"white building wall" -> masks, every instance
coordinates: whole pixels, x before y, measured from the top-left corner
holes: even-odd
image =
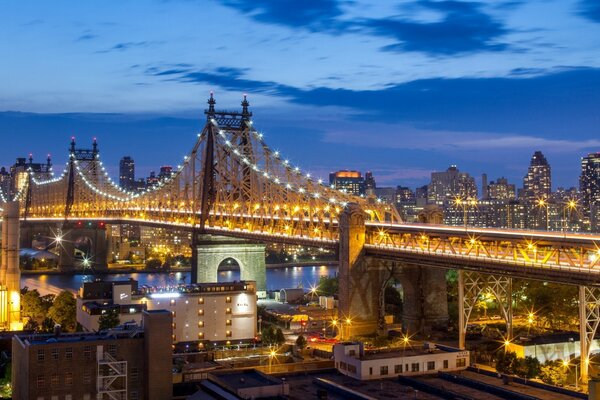
[[[402,352],[394,353],[398,356],[390,356],[389,358],[371,359],[360,359],[359,345],[355,344],[349,345],[339,344],[334,347],[334,357],[336,369],[343,374],[361,380],[389,378],[400,376],[412,376],[437,373],[439,371],[455,371],[465,369],[469,364],[469,352],[465,351],[447,352],[438,350],[432,353],[427,353],[416,355],[402,356]],[[385,371],[382,367],[387,367],[387,374]],[[434,363],[431,369],[429,363]],[[443,362],[447,360],[447,367]],[[353,349],[355,355],[351,355]],[[401,366],[397,370],[396,366]]]
[[[140,304],[145,303],[148,310],[158,310],[165,309],[171,312],[173,317],[172,334],[173,342],[180,342],[204,340],[215,341],[238,341],[252,339],[257,336],[257,297],[252,290],[248,292],[230,291],[173,294],[173,298],[153,298],[149,296],[131,296],[131,304]],[[91,315],[81,309],[85,301],[77,298],[77,321],[88,331],[98,330],[98,321],[101,315]],[[134,320],[141,323],[141,313],[121,314],[120,318],[122,323]]]
[[[239,293],[226,292],[222,293],[197,293],[183,294],[177,298],[171,298],[153,299],[149,297],[133,297],[133,303],[146,303],[147,309],[152,310],[165,309],[171,312],[173,316],[173,342],[205,340],[214,341],[231,341],[253,339],[256,335],[257,314],[256,303],[256,295],[247,293]]]

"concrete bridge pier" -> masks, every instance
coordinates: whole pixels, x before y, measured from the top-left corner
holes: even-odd
[[[385,327],[383,323],[384,305],[382,298],[385,288],[391,274],[401,281],[404,291],[404,305],[403,326],[411,333],[422,332],[426,333],[438,328],[446,329],[448,320],[446,279],[444,270],[413,265],[404,265],[398,270],[390,269],[389,261],[366,256],[364,248],[366,235],[364,211],[356,204],[349,204],[340,216],[339,223],[340,234],[339,255],[339,318],[341,336],[344,340],[354,335],[372,334]]]
[[[195,241],[196,262],[192,266],[192,283],[217,282],[218,268],[223,261],[229,258],[234,259],[238,264],[240,268],[240,276],[241,280],[249,280],[256,281],[258,297],[266,297],[266,281],[265,244],[248,241],[248,240],[219,236],[199,234]]]
[[[403,273],[400,280],[404,293],[402,323],[404,330],[409,333],[420,332],[428,334],[435,330],[446,330],[448,325],[448,310],[447,295],[446,270],[442,269],[410,265],[403,267]]]

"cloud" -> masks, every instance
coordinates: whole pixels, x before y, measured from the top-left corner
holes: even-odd
[[[580,0],[579,5],[578,13],[582,16],[594,22],[600,23],[600,2],[597,0]]]
[[[96,53],[106,53],[118,51],[123,51],[130,50],[136,48],[144,48],[152,46],[162,42],[150,41],[139,41],[137,42],[124,42],[118,43],[108,49],[104,50],[97,51]]]
[[[325,133],[324,142],[351,145],[375,148],[434,151],[439,152],[462,152],[467,151],[504,152],[518,150],[542,149],[546,152],[558,154],[569,153],[580,153],[588,149],[600,147],[600,140],[596,139],[580,140],[574,140],[554,139],[523,135],[500,135],[481,132],[464,132],[437,130],[422,130],[407,126],[390,126],[386,129],[379,129],[368,134],[371,140],[365,141],[364,132],[340,131],[332,130]]]
[[[273,24],[296,28],[300,27],[308,29],[312,31],[320,31],[332,29],[332,25],[337,25],[336,17],[337,19],[342,13],[337,0],[333,0],[236,0],[223,0],[223,4],[240,11],[250,16],[258,21]]]
[[[300,105],[344,107],[350,111],[355,119],[366,121],[404,122],[423,129],[444,129],[454,131],[484,131],[500,133],[525,134],[536,133],[559,137],[573,134],[573,128],[577,125],[577,135],[582,138],[599,136],[600,116],[597,111],[600,104],[600,92],[594,89],[600,86],[600,68],[562,67],[544,71],[530,68],[515,69],[508,77],[482,78],[438,78],[422,79],[400,83],[392,83],[381,89],[359,90],[323,87],[301,88],[270,81],[261,81],[248,78],[251,71],[241,68],[202,69],[163,67],[152,67],[147,69],[147,74],[177,82],[206,85],[238,92],[244,91],[272,95]]]
[[[360,22],[368,31],[375,35],[391,38],[399,42],[382,47],[384,51],[401,52],[421,52],[434,56],[447,56],[462,53],[468,53],[486,51],[500,51],[506,49],[507,45],[497,42],[508,30],[498,21],[481,11],[482,3],[464,2],[451,0],[445,1],[436,1],[422,0],[412,4],[412,6],[426,11],[438,13],[442,16],[439,20],[430,22],[421,22],[405,18],[368,19]]]
[[[78,41],[86,41],[94,39],[98,36],[95,35],[90,33],[84,33],[75,40]]]
[[[353,2],[343,2],[332,0],[224,0],[222,4],[236,9],[260,22],[295,28],[302,28],[314,32],[336,34],[357,33],[393,39],[397,42],[384,46],[381,50],[393,52],[420,52],[434,56],[445,56],[482,51],[500,51],[506,49],[507,45],[497,41],[509,31],[503,24],[482,11],[483,3],[452,0],[437,1],[427,0],[420,0],[404,3],[402,16],[389,18],[355,19],[345,18],[341,5],[353,5]],[[407,15],[425,11],[441,16],[438,21],[424,22],[412,19]],[[512,9],[521,3],[508,1],[497,5],[504,9]]]

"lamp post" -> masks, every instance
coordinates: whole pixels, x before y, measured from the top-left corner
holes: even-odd
[[[575,368],[575,385],[577,391],[578,389],[578,371],[579,365],[576,363],[574,364]],[[563,361],[563,366],[568,369],[571,366],[570,361],[566,360]]]
[[[568,222],[566,221],[571,221],[572,217],[572,214],[573,210],[577,211],[577,207],[578,205],[577,200],[573,199],[571,199],[565,203],[565,207],[563,209],[563,231],[569,230],[568,229]],[[568,216],[568,220],[567,217],[567,210],[569,211]]]
[[[333,336],[335,337],[337,336],[336,331],[338,322],[337,319],[333,319],[331,324],[333,329]]]
[[[269,374],[273,373],[272,372],[272,363],[273,359],[276,355],[277,354],[275,350],[273,349],[271,349],[269,353]]]

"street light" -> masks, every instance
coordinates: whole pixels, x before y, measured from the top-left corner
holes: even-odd
[[[565,203],[565,207],[563,209],[563,231],[567,230],[568,229],[568,225],[567,221],[570,221],[572,220],[572,212],[577,210],[578,203],[576,199],[571,199]],[[566,211],[568,210],[569,211],[568,218],[568,220],[567,219]]]
[[[549,228],[549,211],[548,207],[549,205],[548,201],[545,200],[545,198],[542,198],[537,200],[537,205],[541,208],[545,208],[546,214],[546,229],[548,232]]]
[[[574,364],[575,368],[575,385],[577,391],[578,389],[578,371],[579,365],[576,363]],[[564,360],[563,362],[563,366],[568,369],[571,365],[569,360]]]
[[[276,350],[272,349],[271,349],[269,353],[269,374],[273,373],[272,372],[272,361],[275,356],[276,358],[277,353]]]
[[[464,199],[458,195],[454,200],[454,205],[459,206],[457,207],[462,207],[463,211],[463,220],[465,229],[467,229],[468,223],[468,221],[467,210],[469,206],[476,207],[477,207],[477,199],[468,197],[464,198]]]
[[[338,322],[337,319],[333,319],[331,323],[331,324],[333,328],[333,334],[334,338],[336,335],[337,337],[336,332]]]

